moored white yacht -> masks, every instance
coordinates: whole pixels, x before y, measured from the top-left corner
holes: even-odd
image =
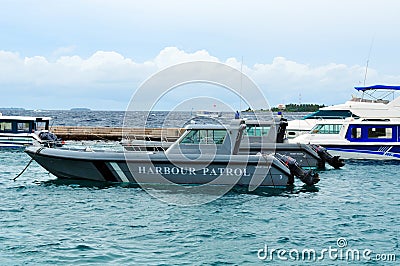
[[[297,137],[302,134],[308,133],[316,124],[322,121],[328,123],[329,121],[333,123],[339,124],[348,118],[352,118],[356,119],[362,117],[375,117],[379,118],[381,115],[387,115],[386,111],[395,111],[400,109],[400,97],[394,98],[394,93],[400,90],[400,86],[374,85],[375,86],[355,87],[357,91],[362,93],[361,97],[352,97],[352,99],[342,104],[335,105],[322,108],[316,112],[306,116],[302,119],[298,120],[292,120],[288,122],[287,133],[288,138],[291,139]],[[387,99],[392,96],[391,100]],[[381,112],[386,112],[385,114]]]
[[[217,118],[222,116],[222,113],[218,111],[210,111],[204,110],[200,110],[196,112],[196,116],[201,117],[213,118]]]
[[[289,141],[293,143],[314,144],[323,146],[333,155],[338,155],[342,158],[347,159],[400,159],[400,110],[374,111],[375,116],[355,118],[347,118],[343,120],[319,120],[309,133],[301,135]]]

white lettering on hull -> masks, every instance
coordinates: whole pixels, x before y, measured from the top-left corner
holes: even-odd
[[[218,176],[224,174],[230,176],[250,176],[250,174],[246,168],[201,168],[197,172],[195,168],[167,167],[169,166],[159,167],[160,166],[154,167],[142,166],[138,166],[138,174],[146,174],[153,175],[151,174],[172,175],[201,175]]]

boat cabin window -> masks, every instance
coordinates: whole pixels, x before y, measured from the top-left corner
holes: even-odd
[[[316,134],[339,134],[340,131],[342,126],[341,124],[318,124],[312,129],[311,133]]]
[[[392,128],[368,128],[368,138],[372,138],[373,139],[378,138],[378,139],[382,138],[387,139],[391,139],[392,137]]]
[[[245,131],[248,136],[264,136],[268,135],[270,128],[269,126],[247,126],[246,131]]]
[[[39,121],[41,122],[35,122],[35,130],[39,131],[44,130],[48,130],[48,122],[44,121]]]
[[[17,125],[17,131],[20,132],[30,132],[30,123],[28,122],[18,122]]]
[[[360,127],[355,127],[351,129],[351,138],[355,139],[359,139],[363,136],[361,136],[361,132],[362,132]]]
[[[12,122],[0,122],[0,132],[11,132],[12,130]]]
[[[184,137],[180,143],[189,144],[222,144],[225,138],[226,134],[226,130],[222,129],[208,130],[210,129],[200,129],[198,130],[190,130],[190,132]]]

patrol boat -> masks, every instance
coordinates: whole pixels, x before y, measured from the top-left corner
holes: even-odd
[[[273,152],[293,158],[302,168],[324,170],[326,163],[337,169],[344,166],[344,161],[337,156],[332,156],[325,148],[318,145],[310,145],[302,143],[288,143],[286,136],[286,132],[287,120],[283,118],[279,119],[275,118],[273,121],[259,120],[243,120],[243,124],[246,126],[239,150],[237,154],[250,154],[255,155],[258,153],[268,153]],[[134,140],[121,141],[122,146],[129,151],[160,151],[168,149],[174,142],[160,141]],[[203,125],[202,128],[206,130],[208,126]]]
[[[247,186],[255,188],[262,187],[283,187],[294,184],[294,175],[308,185],[313,185],[319,181],[318,175],[311,170],[305,171],[300,168],[295,161],[288,157],[283,155],[278,158],[271,155],[259,153],[255,155],[245,154],[239,154],[240,144],[246,127],[243,121],[236,120],[228,126],[218,125],[213,126],[189,125],[179,139],[164,151],[155,151],[151,152],[145,151],[95,151],[91,149],[81,149],[71,150],[62,148],[29,147],[24,151],[45,169],[60,179],[69,179],[118,182],[128,182],[142,184],[179,184],[200,185],[204,184],[217,185],[232,185]]]

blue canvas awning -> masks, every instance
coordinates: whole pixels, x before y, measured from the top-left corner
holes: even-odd
[[[400,90],[400,86],[384,85],[375,85],[371,86],[367,86],[359,87],[355,87],[355,89],[359,91],[376,90]]]

